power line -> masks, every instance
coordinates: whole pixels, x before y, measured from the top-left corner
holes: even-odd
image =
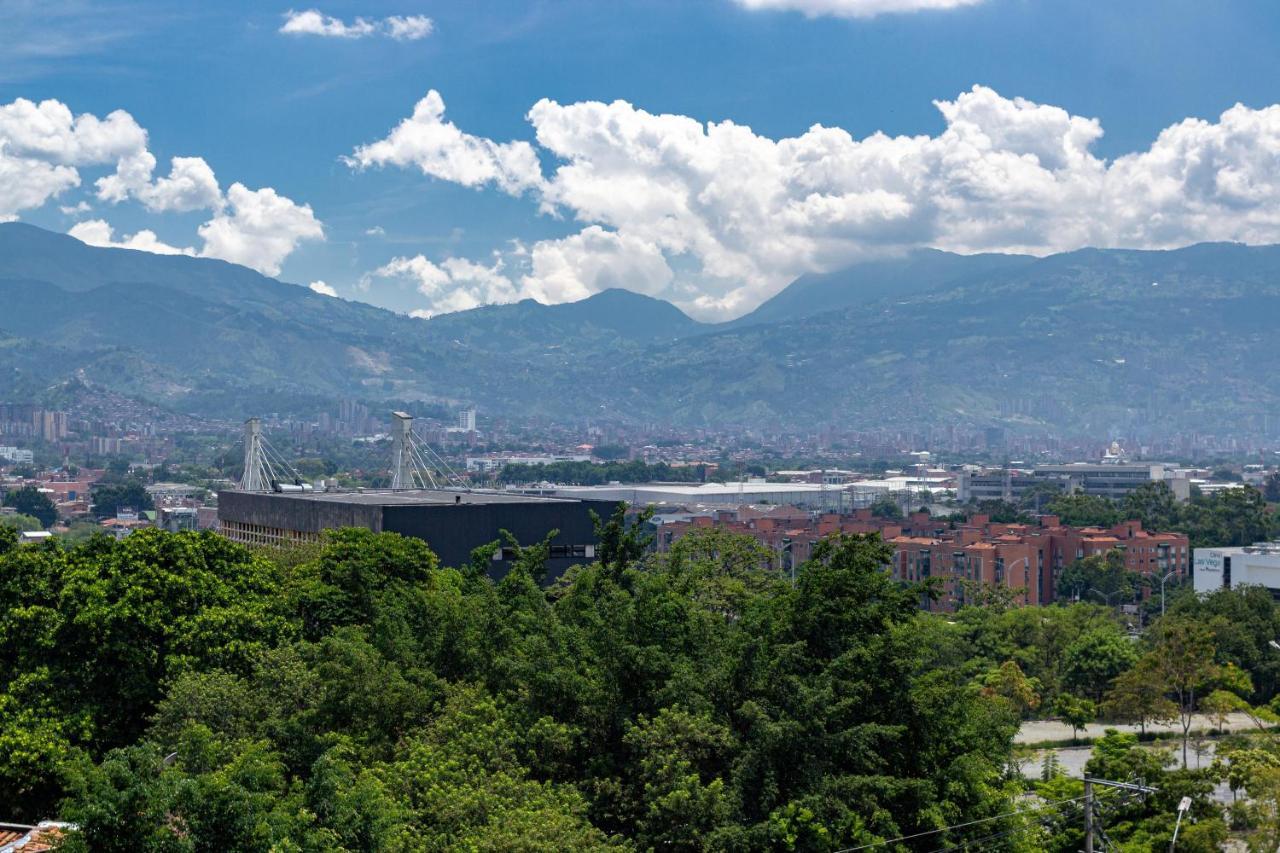
[[[1031,808],[1020,809],[988,817],[917,833],[874,842],[867,844],[835,851],[835,853],[853,853],[859,851],[929,836],[951,830],[963,828],[993,821],[1008,817],[1023,815],[1048,808],[1081,801],[1085,798],[1082,796],[1055,801],[1040,804]]]

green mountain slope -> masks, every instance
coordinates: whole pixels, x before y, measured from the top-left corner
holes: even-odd
[[[344,397],[475,402],[489,412],[567,420],[583,417],[696,425],[893,427],[911,429],[1000,422],[1086,435],[1114,429],[1237,431],[1253,429],[1280,406],[1280,350],[1272,333],[1280,317],[1280,248],[1208,243],[1168,252],[1085,250],[1040,259],[997,255],[965,257],[926,251],[821,277],[804,277],[742,322],[711,326],[696,323],[665,302],[617,289],[577,303],[547,307],[530,301],[419,320],[315,293],[223,262],[87,247],[71,238],[7,223],[0,230],[0,392],[9,396],[74,375],[181,409],[234,416]]]

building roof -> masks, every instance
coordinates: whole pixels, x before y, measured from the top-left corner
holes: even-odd
[[[534,504],[567,502],[566,498],[503,492],[458,490],[365,490],[361,491],[256,493],[276,499],[371,506],[437,505],[470,504]]]
[[[43,821],[34,826],[18,824],[0,823],[0,853],[39,853],[56,849],[64,835],[69,831],[76,829],[75,825],[67,823],[51,821]]]

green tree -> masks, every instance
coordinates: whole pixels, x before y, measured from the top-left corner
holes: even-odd
[[[1171,722],[1178,719],[1178,706],[1166,697],[1166,691],[1155,668],[1155,658],[1148,656],[1141,659],[1130,669],[1116,676],[1102,706],[1103,713],[1109,719],[1122,722],[1136,723],[1144,734],[1147,723],[1158,723]]]
[[[871,513],[874,517],[894,521],[900,521],[903,517],[903,513],[901,508],[896,500],[887,495],[876,499],[870,506]]]
[[[1136,596],[1141,579],[1137,574],[1126,569],[1123,554],[1119,549],[1113,549],[1105,554],[1088,556],[1070,563],[1062,572],[1056,586],[1056,591],[1060,600],[1091,600],[1109,604],[1117,604],[1132,601]]]
[[[1146,665],[1176,704],[1182,732],[1182,755],[1183,767],[1187,767],[1187,753],[1189,734],[1198,695],[1220,675],[1221,669],[1215,661],[1214,635],[1208,627],[1181,615],[1171,615],[1158,621],[1152,630],[1154,642]]]
[[[57,520],[57,510],[55,505],[49,497],[33,486],[26,486],[20,489],[10,491],[5,495],[4,505],[13,508],[18,514],[36,518],[42,528],[47,528],[53,525]]]
[[[1088,699],[1068,694],[1061,694],[1054,706],[1055,713],[1066,723],[1071,726],[1073,739],[1078,738],[1078,732],[1097,717],[1097,708],[1095,703]]]
[[[1131,640],[1116,627],[1103,628],[1099,627],[1084,634],[1068,646],[1064,655],[1063,672],[1066,686],[1073,691],[1091,698],[1095,702],[1101,702],[1104,694],[1115,678],[1131,668],[1138,660],[1139,654]]]
[[[17,514],[7,515],[0,515],[0,525],[21,532],[42,530],[44,526],[37,518],[27,515]]]
[[[1157,481],[1143,484],[1125,496],[1121,503],[1120,512],[1124,519],[1134,519],[1140,521],[1145,529],[1157,531],[1177,529],[1181,518],[1181,510],[1173,491],[1165,481]]]
[[[1061,522],[1066,525],[1080,527],[1110,527],[1122,520],[1115,504],[1108,498],[1078,492],[1058,496],[1044,506],[1044,512],[1058,516]]]
[[[122,508],[130,508],[140,512],[154,509],[154,502],[142,481],[135,479],[129,479],[118,482],[96,484],[92,490],[93,512],[99,518],[114,518]]]

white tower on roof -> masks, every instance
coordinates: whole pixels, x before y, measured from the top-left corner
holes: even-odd
[[[414,473],[416,467],[413,455],[412,426],[413,416],[401,411],[392,412],[392,446],[393,450],[392,467],[392,489],[408,489],[417,488]]]

